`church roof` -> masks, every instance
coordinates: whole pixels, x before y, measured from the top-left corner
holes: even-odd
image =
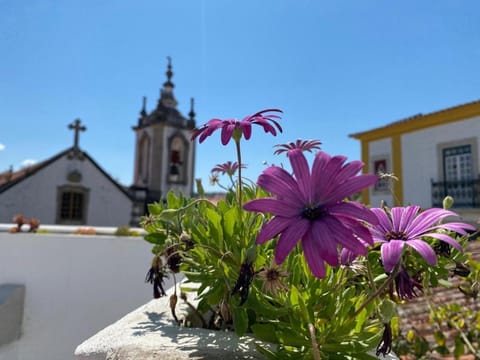
[[[191,109],[188,115],[188,118],[183,115],[177,108],[178,103],[174,95],[173,89],[175,86],[171,79],[173,75],[171,61],[170,57],[168,57],[167,80],[163,85],[163,87],[160,92],[160,97],[156,108],[148,114],[146,110],[146,97],[143,98],[143,105],[138,122],[137,129],[142,128],[157,123],[164,123],[178,128],[191,129],[195,128],[195,114],[193,108],[193,98],[191,101]]]
[[[11,188],[17,184],[32,176],[41,170],[46,168],[53,163],[61,158],[70,154],[74,154],[89,160],[99,172],[100,172],[121,192],[131,199],[131,195],[126,188],[119,183],[108,174],[88,153],[81,150],[77,147],[73,146],[62,151],[48,159],[30,166],[25,167],[19,170],[15,171],[11,169],[0,173],[0,194]]]

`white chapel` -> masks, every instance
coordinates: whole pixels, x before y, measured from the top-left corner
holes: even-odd
[[[195,126],[193,99],[188,117],[184,117],[177,109],[177,102],[173,93],[172,70],[171,61],[168,57],[167,81],[163,84],[157,106],[149,114],[146,109],[146,100],[145,96],[138,123],[133,127],[135,134],[134,165],[133,184],[126,186],[117,182],[99,165],[89,153],[80,147],[80,135],[87,130],[79,118],[67,126],[74,134],[73,145],[46,160],[16,171],[11,168],[0,173],[0,223],[11,223],[14,216],[21,215],[27,219],[32,218],[38,219],[41,224],[52,224],[119,227],[138,224],[140,217],[146,213],[148,203],[161,200],[171,188],[190,197],[193,193],[195,146],[190,140],[190,132]]]

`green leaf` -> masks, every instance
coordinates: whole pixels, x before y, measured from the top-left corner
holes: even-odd
[[[265,357],[270,360],[273,360],[278,359],[278,358],[275,353],[270,350],[265,348],[258,344],[256,344],[255,343],[256,349],[259,353]]]
[[[355,332],[360,332],[363,326],[363,325],[367,318],[368,313],[365,307],[355,318],[356,322]]]
[[[457,335],[454,340],[455,344],[454,353],[455,358],[457,358],[464,354],[465,350],[464,347],[464,343],[462,340],[460,335]]]
[[[303,346],[310,346],[311,344],[310,340],[303,335],[299,332],[294,330],[290,328],[286,328],[280,329],[276,331],[277,338],[278,338],[280,343],[286,346],[302,347]]]
[[[242,336],[245,334],[248,327],[248,317],[247,313],[246,308],[235,306],[233,309],[233,321],[235,330],[238,336]]]
[[[233,237],[235,228],[236,220],[239,219],[239,215],[237,209],[238,208],[231,208],[224,213],[223,218],[225,235],[229,237]]]
[[[154,244],[158,245],[162,245],[164,244],[167,237],[166,233],[162,233],[158,232],[156,233],[152,233],[145,235],[144,239],[148,242]]]
[[[278,340],[275,334],[275,326],[272,324],[262,324],[258,323],[251,326],[253,332],[256,338],[259,340],[271,343],[276,343]]]
[[[297,288],[297,287],[292,285],[291,289],[290,290],[290,300],[291,304],[294,308],[298,306],[301,314],[303,318],[304,322],[313,322],[310,320],[310,316],[304,301],[300,293]]]
[[[223,248],[223,233],[221,225],[221,217],[215,210],[207,207],[204,211],[204,214],[208,222],[210,233],[210,239],[212,244],[216,246],[220,249]]]
[[[173,223],[176,221],[178,214],[178,210],[174,209],[165,209],[159,214],[158,219],[162,221]]]
[[[442,279],[438,279],[439,286],[440,284],[441,286],[449,288],[453,286],[453,283],[447,280]]]
[[[438,330],[434,332],[434,337],[437,344],[441,347],[445,346],[446,342],[446,339],[444,333],[439,330]]]
[[[215,285],[213,287],[209,289],[207,294],[206,297],[208,302],[211,306],[215,306],[216,305],[221,301],[225,294],[225,284],[221,282],[217,281]]]
[[[381,320],[385,323],[389,323],[391,320],[396,314],[396,304],[391,300],[387,298],[383,299],[380,305],[380,316]]]
[[[181,205],[181,198],[178,198],[173,190],[170,190],[167,194],[166,200],[167,198],[167,204],[169,208],[179,208]]]
[[[159,215],[162,210],[162,208],[161,204],[157,203],[152,203],[147,205],[148,209],[148,212],[153,215]]]

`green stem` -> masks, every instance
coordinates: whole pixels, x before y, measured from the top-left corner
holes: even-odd
[[[375,284],[372,272],[371,266],[369,261],[368,260],[366,261],[367,275],[368,279],[371,284],[374,291],[377,291],[376,284]]]
[[[317,341],[316,340],[316,336],[315,329],[313,325],[314,324],[309,323],[308,325],[312,344],[312,351],[314,360],[321,360],[320,354]]]
[[[387,279],[374,293],[369,296],[361,306],[357,309],[353,315],[353,317],[355,317],[368,305],[374,300],[392,283],[399,272],[401,267],[401,262],[399,262],[396,266],[394,270]]]
[[[469,350],[476,358],[480,357],[480,353],[477,352],[470,341],[466,335],[459,326],[452,321],[451,320],[447,320],[447,324],[450,326],[455,328],[459,333],[463,341]]]
[[[238,185],[237,183],[238,189],[238,201],[240,209],[242,209],[242,167],[241,156],[240,139],[235,141],[236,144],[237,158],[239,166],[238,171]]]

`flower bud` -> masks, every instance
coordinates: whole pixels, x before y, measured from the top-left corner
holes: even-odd
[[[448,210],[446,209],[450,209],[453,206],[454,200],[455,199],[451,196],[446,196],[443,200],[442,206],[443,204],[443,209]]]

